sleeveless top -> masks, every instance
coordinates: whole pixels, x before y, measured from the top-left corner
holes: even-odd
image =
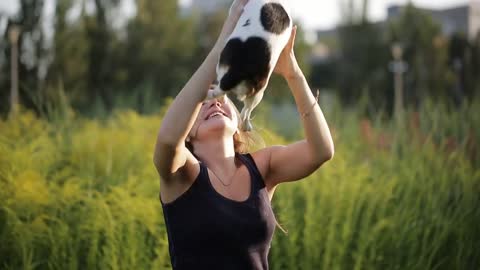
[[[200,162],[200,173],[190,188],[173,202],[166,204],[162,203],[169,244],[169,251],[173,270],[207,269],[212,270],[247,270],[251,269],[260,270],[268,270],[268,255],[276,223],[263,179],[253,159],[250,154],[243,155],[237,154],[238,158],[244,163],[249,172],[251,183],[250,195],[246,201],[238,202],[225,197],[216,191],[210,181],[207,168],[204,164]]]

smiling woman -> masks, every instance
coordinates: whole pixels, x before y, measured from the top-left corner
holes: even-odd
[[[160,176],[160,197],[167,229],[170,255],[173,269],[268,269],[268,256],[276,222],[271,205],[271,201],[276,188],[281,183],[300,180],[314,172],[325,162],[333,157],[333,144],[329,129],[322,112],[307,83],[304,75],[298,65],[293,51],[296,29],[292,28],[290,40],[281,54],[274,71],[286,79],[302,116],[305,139],[290,145],[265,147],[250,154],[243,144],[240,118],[234,104],[226,97],[205,100],[210,84],[215,78],[216,65],[227,39],[232,32],[248,0],[235,0],[218,40],[213,49],[199,68],[177,96],[167,111],[159,131],[155,148],[154,163]]]
[[[225,107],[229,108],[228,111],[230,111],[230,117],[224,110],[218,109],[211,110],[211,114],[207,112],[207,116],[204,120],[214,117],[220,117],[220,116],[232,119],[232,122],[235,123],[236,118],[237,124],[236,131],[233,136],[233,140],[235,153],[239,153],[246,154],[250,148],[260,143],[252,136],[250,132],[243,132],[240,128],[242,124],[240,113],[231,100],[227,96],[223,96],[223,97],[217,100],[217,101],[221,103],[225,103]],[[194,125],[185,142],[187,148],[191,153],[195,153],[194,147],[192,143],[192,138],[196,138],[198,131],[198,125]],[[209,104],[208,100],[202,103],[202,108],[206,108]],[[198,121],[202,114],[200,112],[197,118],[197,123]],[[215,103],[215,107],[217,107],[218,103]],[[212,85],[210,92],[214,87]]]

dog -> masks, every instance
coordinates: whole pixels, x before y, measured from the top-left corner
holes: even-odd
[[[218,83],[214,90],[209,92],[207,99],[212,99],[220,97],[230,92],[236,94],[237,99],[244,103],[241,113],[242,125],[240,130],[249,131],[253,129],[250,119],[252,111],[261,101],[270,78],[280,55],[290,38],[293,22],[286,4],[287,0],[249,0],[236,26],[228,39],[225,47],[222,51],[216,69]]]

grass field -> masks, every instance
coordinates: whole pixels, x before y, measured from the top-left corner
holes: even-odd
[[[373,269],[436,269],[480,269],[480,102],[475,101],[455,111],[448,110],[446,106],[427,102],[418,112],[406,112],[403,123],[390,123],[381,112],[368,121],[355,110],[344,111],[338,106],[332,106],[326,113],[334,135],[336,150],[334,159],[305,180],[280,186],[272,202],[278,219],[288,233],[277,230],[270,254],[271,269],[326,269],[330,270]],[[126,109],[104,119],[89,119],[78,116],[69,109],[40,118],[29,112],[23,112],[15,118],[0,120],[0,269],[170,269],[167,238],[158,194],[159,182],[152,161],[152,151],[164,108],[157,114],[145,117]],[[267,121],[267,112],[253,120],[267,145],[287,143],[286,139],[272,130],[280,130]]]

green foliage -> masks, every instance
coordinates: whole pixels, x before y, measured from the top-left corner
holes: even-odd
[[[178,18],[177,0],[157,1],[137,0],[137,16],[128,24],[126,45],[122,55],[124,68],[127,75],[126,91],[137,91],[140,95],[145,92],[140,86],[145,85],[153,91],[153,97],[159,99],[169,96],[174,96],[181,88],[193,71],[196,58],[195,52],[198,46],[194,33],[195,28],[191,20]]]
[[[0,268],[15,269],[163,269],[168,263],[168,250],[158,197],[158,180],[151,161],[151,151],[159,121],[159,117],[139,117],[136,113],[125,111],[104,122],[80,119],[72,115],[62,123],[49,123],[28,112],[22,114],[17,118],[0,122],[0,195],[2,203],[0,209],[0,237],[3,243],[0,248]],[[142,128],[142,132],[136,132],[138,127]]]
[[[21,98],[23,105],[30,108],[34,107],[32,99],[41,87],[40,78],[45,70],[43,69],[48,61],[48,49],[46,45],[47,41],[46,35],[42,29],[42,14],[45,4],[45,0],[19,0],[17,2],[20,8],[16,16],[7,19],[7,28],[1,39],[2,39],[0,49],[3,49],[2,56],[6,57],[5,61],[0,61],[0,72],[2,72],[0,79],[0,113],[4,113],[8,111],[10,107],[10,101],[9,103],[11,81],[10,72],[10,57],[12,50],[10,40],[9,31],[12,25],[21,26],[21,32],[19,33],[18,42],[19,53],[21,61],[18,62],[18,71],[19,75],[22,79],[19,83],[19,97]]]
[[[397,44],[403,48],[403,60],[408,67],[407,72],[403,74],[404,82],[404,94],[403,99],[406,106],[416,108],[423,102],[430,98],[445,101],[453,100],[458,106],[465,99],[472,99],[478,91],[478,80],[476,75],[480,69],[478,54],[478,40],[468,40],[460,33],[456,33],[451,36],[446,36],[442,31],[441,25],[426,12],[410,4],[399,8],[398,16],[393,16],[384,22],[375,23],[369,22],[366,13],[369,1],[361,1],[361,6],[355,4],[354,0],[343,0],[342,5],[342,21],[336,30],[336,43],[329,39],[320,41],[328,46],[331,51],[331,58],[319,63],[313,63],[311,78],[312,83],[337,90],[344,104],[353,105],[364,96],[368,97],[373,108],[384,108],[391,112],[393,105],[394,94],[393,77],[391,66],[393,60],[392,53],[392,45]]]
[[[323,105],[333,133],[336,147],[336,156],[313,175],[297,183],[284,184],[278,188],[272,204],[277,218],[288,233],[276,232],[270,255],[270,269],[475,269],[480,263],[480,235],[478,230],[480,195],[480,155],[479,99],[455,111],[433,101],[425,103],[418,112],[407,112],[402,127],[385,121],[381,114],[370,121],[361,117],[363,108],[345,110],[337,101]],[[153,116],[141,116],[132,111],[122,110],[103,120],[94,120],[80,117],[70,109],[50,110],[45,121],[26,110],[16,117],[0,121],[0,269],[170,269],[167,238],[158,195],[158,176],[152,163],[152,153],[158,127],[165,109]],[[268,106],[260,106],[254,123],[267,145],[289,143],[272,130]]]
[[[409,64],[409,69],[406,75],[406,100],[408,104],[416,105],[427,97],[446,97],[452,86],[453,73],[448,66],[448,43],[445,37],[441,36],[441,28],[433,19],[422,11],[410,4],[403,9],[401,15],[389,25],[390,28],[388,34],[388,42],[399,42],[404,49],[404,60]]]
[[[389,57],[387,47],[382,37],[382,29],[377,25],[362,20],[360,23],[342,25],[338,29],[340,52],[341,55],[337,65],[337,83],[340,95],[343,101],[347,104],[356,104],[362,95],[368,94],[372,103],[377,106],[383,106],[388,97],[386,90],[385,80],[387,75],[386,70]]]
[[[27,20],[18,22],[23,25],[24,34],[20,41],[21,55],[33,56],[19,58],[22,65],[20,76],[22,97],[21,102],[24,107],[38,111],[46,110],[39,101],[48,99],[47,93],[53,91],[60,85],[65,89],[73,107],[85,115],[95,115],[102,113],[110,113],[114,108],[123,107],[133,108],[142,113],[151,113],[164,97],[175,96],[211,49],[218,36],[227,14],[227,9],[221,9],[216,13],[205,16],[193,15],[189,17],[181,17],[177,0],[148,1],[144,0],[135,0],[136,14],[129,18],[119,18],[119,0],[97,0],[88,2],[72,0],[55,1],[53,29],[49,29],[48,34],[53,36],[48,42],[43,38],[45,32],[38,29],[42,21],[40,14],[44,6],[44,1],[25,0],[19,9]],[[0,113],[7,114],[9,101],[9,68],[8,61],[0,61],[0,68],[7,76],[0,76]],[[274,90],[267,98],[278,102],[287,100],[292,96],[280,78],[273,78],[271,86]],[[309,70],[307,58],[309,48],[305,43],[301,31],[298,32],[296,51],[299,61],[304,71],[308,76]],[[10,52],[9,44],[0,44],[0,48],[7,58]],[[41,33],[39,40],[31,38],[34,31]]]

